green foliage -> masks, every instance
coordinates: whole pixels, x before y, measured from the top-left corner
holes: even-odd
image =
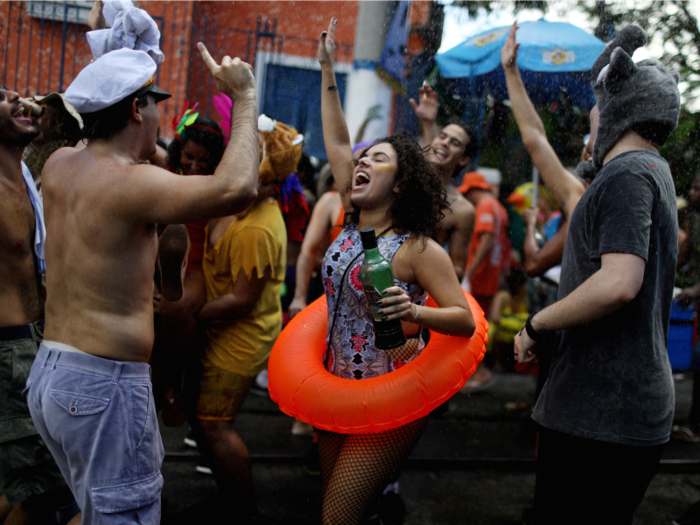
[[[660,153],[669,163],[678,195],[686,196],[691,180],[696,173],[700,173],[700,113],[687,113],[683,112],[679,120],[679,125],[669,138],[665,145],[660,149]]]

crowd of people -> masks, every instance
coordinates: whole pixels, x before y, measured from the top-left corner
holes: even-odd
[[[218,122],[185,105],[169,145],[158,140],[159,102],[171,96],[153,83],[158,63],[166,59],[157,47],[157,29],[148,15],[125,2],[94,3],[89,40],[95,56],[64,92],[26,100],[0,87],[0,198],[3,204],[0,268],[0,523],[160,523],[163,449],[156,412],[167,426],[190,425],[189,437],[217,482],[217,501],[241,523],[260,523],[248,450],[236,429],[236,416],[264,371],[273,346],[284,325],[320,295],[326,295],[328,320],[324,365],[331,374],[354,381],[377,377],[409,365],[429,343],[430,332],[470,339],[477,325],[464,291],[470,292],[490,324],[489,352],[460,392],[470,395],[490,387],[494,370],[537,374],[536,399],[509,408],[532,409],[539,433],[533,524],[631,523],[672,432],[683,439],[700,441],[700,398],[683,426],[673,428],[674,390],[666,346],[676,267],[685,268],[681,303],[700,298],[698,276],[700,178],[694,179],[679,236],[676,193],[670,171],[659,150],[677,124],[680,105],[677,74],[653,60],[632,61],[632,53],[646,43],[646,34],[636,26],[625,27],[600,55],[590,74],[597,105],[591,112],[590,134],[575,175],[561,163],[527,94],[517,66],[517,27],[514,23],[501,54],[514,118],[543,185],[502,196],[473,165],[479,150],[479,134],[460,121],[437,127],[438,95],[425,83],[411,103],[422,127],[422,139],[406,134],[350,140],[334,73],[335,18],[319,38],[323,137],[328,161],[317,178],[304,174],[303,137],[293,128],[258,112],[255,80],[250,65],[225,55],[218,63],[200,42],[199,50],[220,91]],[[367,523],[429,422],[425,415],[385,432],[341,434],[295,423],[296,430],[314,432],[322,482],[322,523]],[[375,231],[379,251],[392,265],[396,284],[383,291],[379,304],[369,305],[357,278],[363,255],[360,229]],[[386,320],[400,320],[407,343],[387,351],[375,347],[373,311]],[[511,248],[509,215],[521,211],[525,241],[521,255]],[[141,28],[126,48],[109,35]]]

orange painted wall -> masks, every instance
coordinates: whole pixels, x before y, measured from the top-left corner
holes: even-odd
[[[218,61],[224,56],[238,57],[254,66],[256,50],[306,57],[315,60],[319,35],[328,25],[332,16],[339,18],[336,34],[337,47],[336,58],[339,62],[352,62],[356,21],[359,9],[359,2],[355,0],[338,2],[294,1],[227,2],[205,1],[196,3],[193,14],[193,44],[191,48],[191,73],[187,91],[187,98],[191,103],[199,101],[201,111],[218,120],[218,114],[210,108],[210,99],[219,93],[194,44],[199,40],[204,42],[213,57]],[[261,20],[261,31],[265,31],[265,23],[271,32],[276,18],[275,39],[257,35],[259,16]]]
[[[271,21],[277,17],[277,32],[284,35],[291,35],[301,38],[318,39],[321,32],[327,29],[330,19],[335,16],[339,21],[336,30],[336,40],[343,43],[354,45],[355,29],[359,8],[359,1],[333,1],[329,2],[307,1],[266,1],[198,2],[199,6],[205,14],[218,24],[230,27],[255,29],[259,15]]]

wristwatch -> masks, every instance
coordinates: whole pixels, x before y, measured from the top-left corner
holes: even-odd
[[[528,318],[525,325],[526,331],[529,337],[534,341],[540,341],[546,338],[550,333],[546,331],[539,331],[535,330],[533,326],[531,321],[535,314],[531,314]]]

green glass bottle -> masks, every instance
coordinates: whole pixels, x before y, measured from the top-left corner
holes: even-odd
[[[395,285],[391,263],[382,256],[377,247],[377,242],[374,229],[367,228],[360,231],[365,254],[363,263],[360,268],[359,275],[372,316],[375,334],[375,346],[379,349],[386,350],[396,348],[404,344],[406,339],[401,326],[401,321],[397,319],[388,321],[382,319],[382,315],[377,312],[382,308],[380,302],[383,297],[380,292]]]

